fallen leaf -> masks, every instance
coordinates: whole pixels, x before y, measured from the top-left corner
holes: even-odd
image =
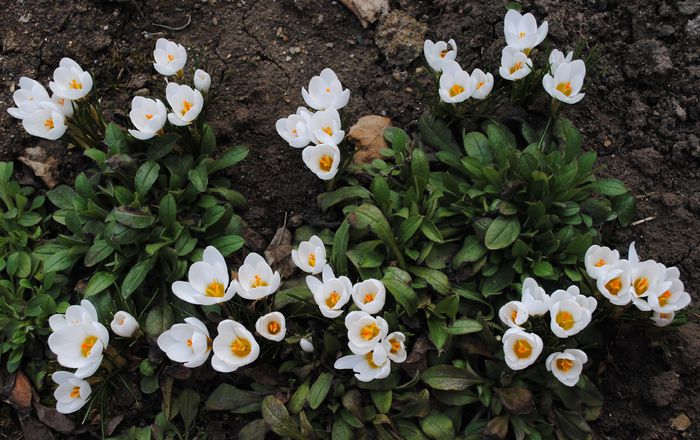
[[[24,148],[23,155],[18,158],[18,159],[32,170],[36,176],[40,178],[49,189],[52,189],[57,183],[58,163],[57,159],[48,155],[41,146]]]
[[[516,415],[526,414],[530,412],[534,409],[534,401],[532,392],[523,387],[510,387],[508,388],[495,388],[494,390],[498,395],[503,405],[509,413]]]
[[[409,376],[414,377],[417,373],[427,369],[427,358],[426,354],[428,350],[434,349],[434,345],[430,341],[427,336],[422,335],[414,342],[413,346],[406,359],[401,365],[404,370]]]
[[[24,373],[18,371],[15,376],[14,386],[10,394],[9,399],[10,402],[17,411],[23,414],[27,414],[31,410],[32,394],[32,390],[29,381]]]
[[[113,417],[109,420],[109,421],[107,425],[107,435],[111,436],[119,424],[123,421],[124,417],[123,413],[118,415]]]
[[[55,408],[45,406],[35,400],[34,405],[37,417],[41,422],[55,431],[65,434],[71,433],[75,428],[75,422],[63,414],[59,413]]]
[[[266,260],[273,270],[279,272],[282,279],[288,278],[294,272],[295,267],[291,258],[291,254],[293,247],[291,246],[293,235],[284,225],[283,227],[278,228],[273,238],[264,253]]]
[[[494,418],[489,421],[484,430],[484,436],[487,438],[491,438],[504,439],[508,432],[508,428],[509,418],[506,416],[500,416]]]
[[[352,126],[348,134],[348,139],[353,142],[355,149],[354,161],[358,163],[371,163],[374,159],[378,159],[382,157],[380,151],[385,148],[387,148],[387,144],[384,138],[384,131],[391,123],[391,119],[383,116],[375,115],[368,115],[360,118],[355,125]]]
[[[55,439],[49,428],[45,425],[34,419],[30,419],[22,423],[23,435],[26,440],[51,440]]]
[[[682,413],[676,417],[672,420],[671,426],[674,430],[679,431],[685,431],[690,427],[692,423],[690,419],[683,413]]]
[[[373,23],[387,14],[389,10],[389,0],[340,0],[342,4],[346,6],[359,20],[361,24],[365,29],[369,24]]]

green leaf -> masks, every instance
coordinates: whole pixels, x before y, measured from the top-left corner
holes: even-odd
[[[488,249],[493,250],[502,249],[510,245],[517,240],[521,230],[520,224],[517,218],[513,217],[498,216],[489,226],[486,232],[485,239],[485,244]]]
[[[289,414],[285,406],[275,397],[271,395],[264,398],[262,402],[262,414],[263,418],[272,431],[282,437],[290,437],[299,440],[308,440],[299,431]]]
[[[348,200],[359,199],[367,200],[371,197],[371,193],[366,189],[360,186],[344,186],[334,191],[323,193],[318,196],[318,203],[321,210],[325,211],[329,208],[337,204]]]
[[[609,178],[600,179],[590,184],[591,189],[595,190],[601,194],[608,196],[619,196],[624,194],[628,192],[628,190],[625,186],[624,183],[617,179]]]
[[[420,225],[420,229],[423,234],[427,238],[431,241],[437,243],[442,243],[444,240],[441,233],[434,223],[430,220],[424,219]]]
[[[214,151],[216,147],[216,140],[215,135],[212,129],[208,124],[204,124],[202,128],[201,135],[201,150],[202,154],[206,155],[210,155]]]
[[[31,268],[32,264],[30,255],[26,252],[22,251],[16,251],[9,255],[7,259],[6,268],[7,274],[12,277],[23,278],[27,278],[31,272]]]
[[[248,423],[239,431],[238,436],[238,440],[265,440],[267,433],[270,430],[263,419],[257,419]]]
[[[587,440],[593,438],[593,432],[585,420],[579,413],[555,408],[554,411],[556,418],[557,425],[562,432],[568,439],[577,440]]]
[[[405,267],[405,263],[403,255],[399,248],[390,226],[387,220],[382,213],[376,206],[369,204],[362,204],[352,213],[348,219],[350,224],[354,227],[361,229],[369,227],[372,231],[379,239],[383,240],[392,251],[400,267]]]
[[[627,226],[633,221],[636,214],[636,202],[635,197],[628,193],[626,194],[615,198],[613,202],[613,208],[617,213],[619,221],[622,226]]]
[[[347,220],[344,220],[335,233],[333,241],[332,255],[330,260],[335,271],[339,274],[347,273],[348,268],[347,263],[347,258],[346,254],[349,240],[349,233],[350,225]]]
[[[158,177],[158,174],[160,170],[160,166],[155,161],[146,161],[140,166],[136,172],[134,180],[135,191],[142,196],[146,195]]]
[[[100,271],[102,272],[97,272],[91,276],[83,293],[85,297],[89,297],[101,292],[106,289],[114,283],[115,279],[115,275],[111,273]]]
[[[468,235],[465,239],[462,248],[457,252],[453,258],[452,263],[453,268],[457,268],[463,263],[472,263],[478,261],[486,254],[487,250],[484,246],[479,238],[474,235]]]
[[[180,410],[180,414],[186,427],[188,427],[192,425],[197,415],[199,407],[200,397],[197,392],[189,388],[187,388],[180,393],[178,400]]]
[[[455,437],[455,431],[454,426],[450,418],[434,408],[427,417],[419,419],[419,423],[424,433],[430,438],[436,440],[453,440]]]
[[[64,249],[53,254],[48,257],[44,262],[44,272],[59,272],[69,268],[72,264],[72,258],[68,249]]]
[[[0,162],[0,182],[9,182],[12,178],[13,172],[13,168],[14,166],[12,162]]]
[[[421,375],[421,380],[433,389],[449,391],[463,391],[478,384],[485,383],[485,380],[476,374],[471,368],[461,368],[449,365],[438,365],[426,369]]]
[[[152,226],[156,219],[154,216],[123,206],[112,209],[111,214],[116,221],[121,224],[130,228],[137,229],[144,229]]]
[[[153,258],[149,258],[139,262],[130,269],[123,281],[121,288],[121,293],[124,298],[128,298],[143,282],[148,274],[152,270],[156,260]]]
[[[109,245],[105,240],[96,240],[93,244],[88,250],[84,258],[84,263],[86,267],[91,267],[95,265],[106,258],[114,252],[114,248]]]
[[[49,199],[53,205],[60,209],[73,209],[73,201],[77,195],[75,191],[70,187],[66,185],[60,185],[51,190],[46,193],[46,195]]]
[[[160,200],[159,209],[159,215],[160,223],[169,228],[173,226],[176,221],[177,211],[177,206],[175,198],[172,194],[168,193]]]
[[[206,191],[208,183],[208,175],[207,168],[205,164],[202,163],[195,168],[189,170],[188,175],[189,180],[197,191],[202,192]]]
[[[371,186],[371,192],[377,206],[385,212],[389,211],[390,201],[390,189],[387,181],[382,175],[378,175],[374,177]]]
[[[422,195],[425,190],[429,178],[430,170],[427,156],[423,150],[417,148],[412,151],[411,160],[411,175],[416,193],[418,196]]]
[[[478,332],[480,332],[483,328],[482,324],[478,321],[469,319],[457,319],[451,326],[447,328],[447,332],[452,335],[460,335]]]
[[[408,269],[411,273],[424,280],[439,293],[445,295],[450,292],[451,286],[447,275],[441,271],[417,266],[410,266]]]
[[[146,319],[145,332],[147,336],[154,339],[167,330],[173,325],[174,317],[172,308],[169,304],[165,303],[152,308],[149,312]]]
[[[125,132],[120,129],[115,123],[111,122],[106,127],[104,136],[105,142],[109,150],[109,154],[114,155],[127,153],[128,147],[128,139]]]
[[[449,337],[446,325],[444,321],[441,317],[435,316],[431,316],[428,322],[428,335],[430,340],[431,340],[438,350],[442,350]]]
[[[554,267],[547,261],[538,261],[533,264],[532,270],[534,274],[538,277],[546,278],[550,279],[555,276]]]
[[[311,386],[308,396],[308,401],[311,409],[317,409],[325,399],[330,389],[332,382],[333,376],[330,372],[325,372],[321,374]]]
[[[405,309],[408,315],[412,315],[416,312],[418,304],[418,299],[416,293],[411,286],[412,281],[411,277],[407,272],[395,267],[388,267],[385,272],[382,282],[392,295],[397,302]]]
[[[379,412],[383,414],[387,414],[391,408],[393,394],[391,390],[370,390],[370,395],[375,406]]]
[[[229,168],[240,162],[246,158],[249,152],[247,148],[241,146],[237,146],[231,148],[227,150],[209,166],[209,172],[210,174],[224,169]]]
[[[426,113],[420,119],[418,124],[421,138],[426,144],[441,149],[439,150],[447,151],[459,156],[460,152],[458,147],[455,142],[450,129],[444,121]]]
[[[485,135],[479,132],[472,132],[465,135],[463,141],[465,150],[468,156],[473,157],[486,164],[492,163],[493,157],[489,142]]]
[[[242,248],[246,241],[240,235],[231,234],[217,237],[209,242],[211,245],[218,249],[223,256],[226,257],[230,255],[236,251]]]
[[[206,408],[211,410],[230,411],[236,414],[243,414],[252,413],[260,411],[262,401],[263,397],[258,393],[239,389],[229,384],[223,383],[218,386],[210,395],[205,404]]]
[[[310,390],[310,381],[307,377],[307,380],[302,383],[293,394],[288,403],[288,408],[291,413],[296,414],[300,412],[303,408]]]
[[[579,156],[581,152],[582,138],[580,133],[573,125],[570,120],[559,116],[555,122],[553,128],[554,136],[563,141],[564,145],[564,159],[568,162],[573,160]]]
[[[333,422],[331,434],[331,439],[344,440],[352,440],[355,438],[351,427],[345,422],[340,418],[335,418]]]
[[[157,138],[150,144],[147,152],[147,156],[148,160],[157,160],[162,158],[168,155],[173,149],[181,137],[175,133],[169,133],[165,135]]]
[[[423,217],[419,215],[412,215],[405,219],[399,226],[398,233],[397,232],[399,244],[403,245],[407,243],[414,235],[420,227],[423,221]]]

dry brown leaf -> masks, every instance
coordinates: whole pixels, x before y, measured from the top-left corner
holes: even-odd
[[[679,431],[686,431],[690,427],[692,423],[690,419],[683,413],[682,413],[676,417],[672,420],[671,426],[674,430]]]
[[[66,416],[60,413],[55,408],[44,406],[35,399],[34,406],[37,417],[41,422],[55,431],[65,434],[71,433],[75,428],[75,422]]]
[[[391,124],[391,119],[383,116],[375,115],[367,115],[360,118],[355,125],[352,126],[348,134],[348,139],[354,143],[355,149],[354,161],[358,163],[371,163],[374,159],[378,159],[382,157],[380,151],[385,148],[387,148],[387,144],[383,134],[385,129]]]
[[[373,23],[387,14],[389,10],[389,0],[340,0],[342,4],[346,6],[359,20],[361,24],[365,29],[369,24]]]
[[[10,394],[9,399],[10,402],[17,411],[23,414],[29,413],[31,409],[32,395],[32,389],[29,381],[24,373],[18,371],[15,376],[14,386]]]
[[[49,189],[52,189],[57,183],[58,163],[57,159],[48,155],[42,147],[36,146],[38,147],[29,147],[24,150],[22,155],[18,159],[32,170],[36,176],[40,178]]]
[[[274,271],[278,271],[282,279],[288,278],[294,271],[295,267],[291,258],[291,254],[293,247],[291,243],[293,238],[291,232],[284,226],[277,229],[273,238],[264,253],[267,261]]]
[[[508,432],[509,417],[505,416],[500,416],[494,418],[489,421],[484,430],[484,434],[485,438],[491,438],[504,439]]]
[[[516,415],[526,414],[530,412],[534,409],[534,400],[532,392],[523,387],[511,387],[507,388],[495,388],[494,390],[498,395],[503,405],[508,411],[510,413]]]

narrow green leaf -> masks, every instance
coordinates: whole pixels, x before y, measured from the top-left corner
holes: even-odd
[[[136,192],[142,196],[146,195],[156,180],[160,169],[158,163],[149,160],[143,163],[136,172],[134,180],[134,185]]]
[[[93,274],[88,282],[83,294],[86,298],[97,294],[103,291],[113,284],[115,280],[115,275],[111,273],[105,272],[100,271]]]
[[[485,244],[488,249],[493,250],[502,249],[510,245],[517,240],[521,230],[520,224],[517,218],[513,217],[508,217],[498,216],[489,226],[486,232],[485,239]]]
[[[333,375],[327,372],[321,374],[311,386],[308,396],[308,401],[311,409],[317,409],[325,399],[330,389],[332,383]]]

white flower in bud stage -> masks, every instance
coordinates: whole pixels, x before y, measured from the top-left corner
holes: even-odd
[[[14,91],[13,98],[16,107],[8,108],[8,113],[12,116],[18,119],[23,119],[39,108],[40,104],[51,100],[46,90],[39,82],[27,77],[21,77],[19,82],[20,88]]]
[[[499,309],[499,317],[504,324],[512,328],[520,328],[528,320],[529,316],[528,310],[522,302],[518,301],[510,301]]]
[[[527,278],[523,281],[521,293],[521,301],[527,311],[528,314],[534,316],[540,316],[546,314],[550,308],[551,299],[544,289],[538,285],[536,281],[532,278]]]
[[[325,144],[338,145],[342,142],[345,133],[341,128],[341,121],[340,116],[337,110],[333,108],[315,112],[311,117],[308,123],[307,128],[310,140],[316,144]]]
[[[532,68],[532,62],[525,54],[515,47],[507,46],[502,50],[501,63],[499,70],[500,75],[505,79],[511,81],[522,79],[530,73]]]
[[[187,51],[183,46],[163,38],[159,38],[156,43],[156,47],[153,53],[155,62],[153,65],[157,72],[165,76],[169,76],[179,74],[181,75],[187,60]]]
[[[586,270],[590,277],[596,280],[604,276],[610,269],[614,265],[620,260],[619,252],[606,247],[602,247],[598,245],[592,245],[586,252],[584,259]]]
[[[406,336],[401,332],[392,332],[385,337],[382,341],[382,343],[389,359],[393,362],[397,363],[401,363],[405,361],[407,357],[407,354],[405,344]]]
[[[456,60],[457,50],[455,40],[451,39],[447,42],[443,41],[434,42],[430,40],[425,40],[423,50],[424,56],[430,67],[435,71],[442,71],[447,62]]]
[[[579,380],[584,365],[588,360],[586,353],[578,349],[567,349],[562,352],[556,352],[549,355],[545,362],[546,369],[552,372],[555,377],[563,384],[569,387],[574,387]]]
[[[508,46],[512,46],[528,55],[532,49],[541,43],[547,35],[548,31],[548,24],[546,20],[538,27],[535,17],[530,12],[523,15],[513,9],[509,9],[506,14],[504,21],[504,32],[506,41]]]
[[[174,324],[170,329],[164,332],[158,337],[157,342],[158,347],[166,353],[167,357],[173,361],[182,363],[186,368],[193,368],[201,366],[208,358],[212,347],[212,341],[209,336],[209,332],[205,325],[198,319],[193,317],[189,317],[184,319],[185,323]]]
[[[50,140],[56,140],[62,137],[67,130],[66,119],[60,108],[51,101],[44,101],[36,109],[22,119],[22,124],[27,133],[34,136]]]
[[[373,317],[367,313],[362,311],[353,311],[348,314],[345,319],[345,325],[348,330],[348,345],[350,349],[354,354],[363,355],[369,352],[377,350],[377,347],[381,347],[380,341],[386,337],[388,333],[388,323],[381,317]],[[375,353],[375,360],[381,361],[381,354]],[[387,354],[382,348],[383,356]]]
[[[223,256],[217,249],[212,246],[208,246],[203,253],[203,260],[195,263],[190,266],[188,274],[188,281],[177,281],[172,284],[172,291],[179,298],[188,303],[199,305],[210,305],[220,303],[228,300],[234,296],[235,292],[227,288],[229,285],[229,275],[226,263]]]
[[[302,350],[303,351],[307,353],[313,353],[314,351],[314,347],[311,338],[301,338],[299,342],[299,344]]]
[[[511,370],[521,370],[531,365],[537,360],[543,349],[543,341],[537,334],[525,332],[524,330],[517,328],[510,328],[504,334],[502,340],[506,364]]]
[[[542,82],[545,91],[554,98],[562,102],[569,104],[574,104],[580,101],[586,94],[580,93],[586,73],[585,65],[582,60],[575,60],[569,63],[564,62],[559,65],[553,75],[547,74],[543,77]]]
[[[58,386],[54,393],[54,397],[56,400],[56,409],[59,413],[66,414],[71,414],[81,409],[87,402],[87,400],[91,394],[91,387],[89,383],[83,379],[78,377],[72,373],[64,371],[57,371],[52,374],[51,378]]]
[[[684,284],[678,279],[673,279],[665,283],[669,287],[662,292],[655,292],[647,297],[648,303],[650,307],[654,312],[661,313],[672,313],[688,306],[691,300],[690,295],[684,291]]]
[[[157,134],[163,127],[168,119],[166,106],[158,99],[151,99],[139,96],[135,96],[132,101],[132,108],[129,115],[132,123],[136,129],[129,129],[128,132],[135,138],[141,140],[148,140]]]
[[[57,355],[57,359],[60,365],[69,368],[76,368],[75,375],[82,378],[92,375],[100,367],[103,357],[103,352],[109,342],[109,334],[106,328],[98,322],[85,322],[79,324],[62,327],[52,333],[48,339],[48,345],[52,352]]]
[[[291,253],[292,260],[297,267],[306,273],[317,274],[322,272],[327,263],[325,246],[320,238],[314,235],[307,241],[303,241],[299,244],[298,249],[293,249]]]
[[[77,100],[83,98],[91,91],[93,84],[93,79],[89,72],[84,71],[75,61],[69,58],[62,58],[57,69],[55,69],[53,77],[54,81],[50,82],[49,87],[56,95],[73,100]]]
[[[667,326],[673,322],[675,316],[675,312],[666,312],[664,313],[654,312],[650,318],[654,323],[658,327],[663,327]]]
[[[171,82],[166,86],[166,98],[173,112],[168,114],[168,119],[173,125],[180,126],[184,126],[188,125],[194,121],[200,113],[203,108],[204,102],[203,96],[199,90],[194,90],[186,85],[182,85]]]
[[[286,332],[286,323],[284,315],[279,312],[271,312],[259,318],[256,322],[255,327],[257,332],[266,339],[278,342],[284,339]]]
[[[247,365],[255,361],[259,354],[260,348],[253,336],[243,325],[233,320],[228,319],[221,322],[217,327],[218,335],[213,342],[213,348],[214,354],[212,358],[212,367],[217,371],[225,373],[232,372],[243,366]]]
[[[442,73],[439,80],[439,88],[438,92],[441,99],[444,103],[454,104],[462,102],[469,98],[473,92],[474,84],[470,75],[462,69],[456,62],[452,61],[444,65]]]
[[[309,145],[311,141],[311,137],[308,126],[312,116],[312,113],[304,107],[299,107],[296,113],[285,118],[279,119],[276,123],[276,129],[279,135],[291,146],[295,148],[303,148]]]
[[[352,297],[354,302],[360,310],[368,313],[372,315],[380,312],[384,308],[386,297],[386,289],[382,282],[376,279],[369,279],[355,284],[352,290]]]
[[[139,329],[139,325],[137,320],[130,314],[124,311],[119,311],[115,314],[110,326],[113,332],[119,336],[126,337],[130,337],[134,335]]]
[[[355,354],[343,356],[335,361],[334,366],[335,369],[352,369],[357,379],[363,382],[369,382],[376,379],[381,379],[385,378],[389,375],[391,370],[390,365],[391,363],[385,354],[383,362],[379,361],[372,351],[362,355]]]
[[[560,338],[567,338],[576,334],[588,326],[592,318],[592,312],[597,308],[597,301],[592,297],[588,297],[579,294],[579,289],[575,286],[571,286],[566,291],[562,290],[558,290],[553,293],[551,297],[550,315],[551,319],[550,323],[550,327],[553,333]]]
[[[630,263],[626,260],[618,260],[618,261],[606,267],[605,271],[598,275],[596,283],[598,291],[613,304],[621,306],[629,304],[632,300],[632,292]]]
[[[569,51],[566,55],[562,52],[557,49],[555,49],[550,53],[548,61],[550,68],[550,74],[554,75],[559,66],[563,63],[570,63],[573,58],[573,51]]]
[[[51,102],[57,107],[66,118],[72,117],[74,113],[73,101],[67,98],[64,98],[54,93],[51,98]]]
[[[194,74],[193,78],[195,89],[199,90],[201,93],[205,94],[209,91],[211,84],[211,76],[205,71],[201,69],[197,69]]]
[[[244,299],[253,300],[261,299],[276,292],[280,285],[280,275],[277,271],[273,272],[270,266],[263,257],[256,253],[250,253],[245,259],[243,264],[238,271],[238,279],[233,281],[229,290],[236,293]]]
[[[331,108],[338,110],[346,106],[349,100],[350,92],[348,89],[343,90],[341,82],[338,79],[334,71],[329,68],[325,68],[319,76],[315,76],[310,80],[308,92],[305,88],[302,88],[302,96],[307,105],[316,110],[323,110]]]
[[[471,77],[473,84],[473,89],[471,97],[475,99],[482,100],[486,98],[489,95],[493,88],[494,82],[494,76],[490,73],[485,73],[481,70],[477,68],[472,71]]]
[[[342,309],[349,300],[351,296],[352,284],[348,278],[344,276],[336,278],[330,265],[326,265],[323,269],[322,281],[312,276],[307,276],[306,281],[307,285],[312,293],[314,300],[318,306],[323,316],[330,318],[335,318],[339,316],[343,313]]]
[[[322,180],[331,180],[337,173],[340,162],[340,150],[336,145],[328,144],[320,144],[318,145],[311,145],[305,148],[302,152],[302,158],[307,167]]]

